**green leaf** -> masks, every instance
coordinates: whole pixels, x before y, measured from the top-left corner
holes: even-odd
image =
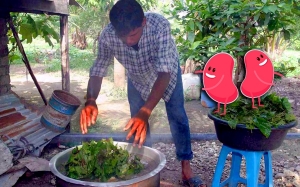
[[[192,49],[196,49],[199,45],[201,42],[202,41],[197,41],[193,43],[191,47]]]
[[[290,103],[287,98],[282,98],[282,104],[285,109],[289,112],[291,112],[292,108]]]
[[[255,123],[256,127],[260,128],[259,129],[266,138],[268,138],[270,136],[271,132],[271,128],[265,120],[259,120],[257,121],[259,122]]]
[[[196,22],[196,24],[199,30],[202,31],[203,27],[203,26],[200,22]]]
[[[236,51],[240,51],[238,52],[243,51],[243,49],[239,47],[236,47],[232,48]]]
[[[264,6],[262,10],[264,13],[268,14],[270,12],[268,8],[268,6]]]
[[[270,5],[269,7],[268,5],[268,10],[274,13],[276,13],[274,12],[278,9],[276,5]]]
[[[38,33],[38,29],[36,25],[35,20],[29,15],[27,15],[27,23],[30,24],[34,31],[33,33],[34,37],[35,38],[36,38]]]
[[[261,2],[265,4],[267,1],[268,0],[261,0]]]
[[[27,24],[22,24],[20,27],[20,31],[18,32],[22,35],[22,39],[25,40],[27,40],[27,43],[31,43],[32,41],[32,34],[34,31],[33,27],[31,26],[33,25]]]
[[[58,43],[59,39],[59,35],[54,29],[54,28],[46,26],[42,28],[44,29],[43,30],[47,31],[47,33],[49,33]]]
[[[195,26],[194,21],[190,20],[188,24],[191,31],[194,31],[195,27],[194,29]]]
[[[264,21],[264,25],[268,25],[270,20],[270,14],[266,14],[265,20]]]
[[[51,40],[48,36],[49,35],[45,35],[44,38],[47,43],[51,46],[53,47],[54,45]]]
[[[228,125],[233,129],[235,129],[237,124],[237,120],[233,119],[232,119],[228,121]]]
[[[18,60],[22,59],[20,58],[22,57],[16,54],[11,54],[13,55],[9,55],[9,61],[12,62]]]
[[[193,42],[194,42],[195,36],[194,32],[188,32],[188,41]]]
[[[229,45],[234,42],[232,41],[235,41],[235,38],[230,38],[230,39],[226,41],[225,45]]]
[[[291,114],[287,114],[285,115],[285,119],[287,122],[291,122],[296,120],[296,119],[295,115]]]
[[[260,13],[257,13],[254,17],[254,21],[257,21],[260,16]]]

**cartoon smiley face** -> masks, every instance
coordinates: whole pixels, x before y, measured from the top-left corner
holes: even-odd
[[[207,70],[206,72],[205,70],[205,76],[209,77],[207,78],[212,78],[212,79],[216,77],[215,72],[216,72],[216,68],[209,66]]]
[[[271,69],[273,69],[273,66],[271,61],[266,54],[262,51],[255,49],[247,52],[245,56],[245,63],[247,67],[248,70],[253,71],[259,72],[264,73],[262,72],[268,71]]]
[[[231,68],[233,67],[234,63],[233,59],[229,54],[221,52],[211,57],[206,64],[204,68],[203,73],[204,82],[210,84],[214,85],[214,84],[218,83],[224,79],[222,78],[229,76],[232,70]]]
[[[258,62],[260,62],[259,64],[259,66],[262,66],[266,64],[268,60],[267,59],[264,59],[264,56],[261,53],[260,56],[256,58]],[[262,62],[260,62],[261,60]],[[263,60],[264,59],[264,60]],[[263,60],[263,61],[262,60]]]

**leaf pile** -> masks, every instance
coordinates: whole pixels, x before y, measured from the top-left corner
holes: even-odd
[[[271,132],[271,128],[275,128],[281,125],[283,125],[296,120],[296,118],[293,112],[290,104],[287,98],[283,97],[279,97],[276,93],[272,93],[261,98],[261,102],[264,106],[257,109],[252,109],[252,102],[250,98],[240,96],[236,101],[227,105],[226,110],[226,116],[221,116],[215,113],[213,115],[221,119],[226,120],[231,128],[235,129],[237,124],[245,124],[248,129],[252,129],[257,128],[262,132],[264,136],[268,138]]]
[[[81,148],[77,147],[73,149],[69,159],[66,165],[67,176],[71,178],[78,179],[84,179],[105,182],[113,177],[121,179],[125,179],[130,175],[139,173],[144,167],[139,158],[135,156],[130,155],[128,151],[122,148],[118,147],[113,144],[113,140],[111,139],[98,141],[84,142]]]

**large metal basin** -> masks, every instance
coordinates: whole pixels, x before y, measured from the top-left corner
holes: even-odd
[[[114,144],[121,147],[129,151],[129,153],[135,154],[141,158],[141,162],[144,163],[145,167],[143,171],[136,176],[129,180],[120,181],[116,182],[93,182],[78,180],[70,178],[65,175],[65,170],[64,166],[67,162],[71,154],[71,152],[75,147],[66,150],[54,156],[50,161],[50,168],[52,173],[57,176],[56,182],[57,186],[72,187],[93,186],[108,187],[117,186],[140,187],[155,187],[160,186],[160,172],[164,167],[166,163],[166,159],[164,155],[159,151],[155,149],[148,147],[143,147],[139,149],[136,145],[134,148],[131,143],[119,142],[114,141]]]

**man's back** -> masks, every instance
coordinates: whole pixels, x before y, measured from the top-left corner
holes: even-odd
[[[98,62],[91,69],[91,75],[97,74],[99,76],[94,70],[99,71],[99,63],[101,66],[101,72],[105,73],[107,68],[114,56],[126,69],[129,77],[132,81],[134,85],[142,95],[145,100],[147,98],[159,72],[167,72],[171,73],[171,80],[166,92],[171,93],[175,86],[179,60],[175,43],[171,36],[170,25],[167,19],[160,15],[155,13],[145,13],[146,20],[146,24],[143,29],[143,33],[138,43],[138,50],[128,46],[116,35],[112,24],[107,25],[101,34],[99,41],[99,54],[97,60]],[[169,94],[166,94],[164,98],[169,98]]]

